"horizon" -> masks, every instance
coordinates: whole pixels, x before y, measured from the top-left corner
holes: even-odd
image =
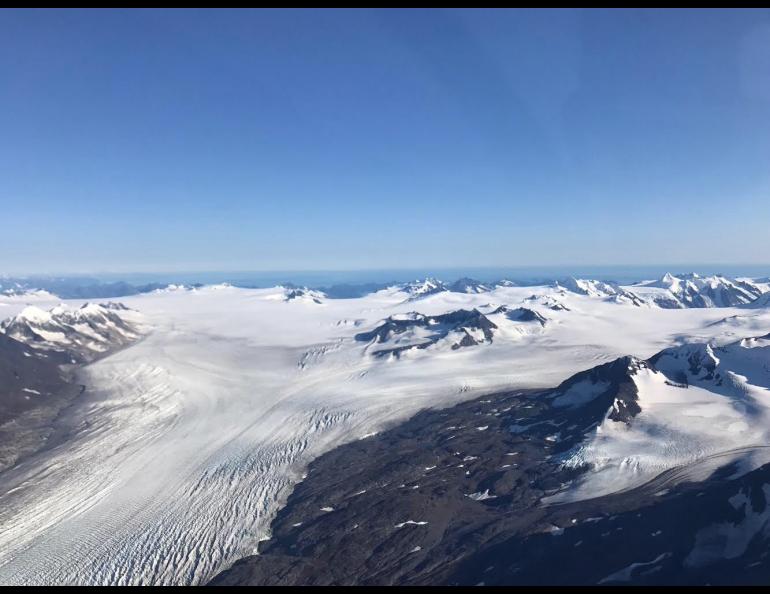
[[[635,266],[549,266],[434,268],[394,268],[347,270],[225,270],[115,273],[111,272],[0,274],[0,280],[51,281],[105,285],[122,282],[132,285],[169,284],[191,284],[212,285],[225,283],[246,288],[264,288],[287,284],[321,289],[325,288],[411,282],[432,278],[449,283],[465,278],[485,283],[508,280],[527,285],[545,284],[572,277],[614,282],[625,284],[659,279],[668,273],[678,276],[695,273],[700,276],[724,276],[730,278],[770,278],[770,265],[690,265],[672,266],[661,265]]]

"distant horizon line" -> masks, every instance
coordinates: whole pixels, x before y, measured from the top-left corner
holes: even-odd
[[[103,286],[124,283],[138,289],[150,285],[215,285],[224,283],[246,288],[263,288],[283,285],[324,289],[373,285],[386,286],[424,280],[430,277],[448,284],[466,278],[482,283],[495,283],[506,280],[525,286],[551,283],[570,278],[604,281],[623,285],[660,279],[667,273],[680,276],[694,273],[700,276],[721,275],[729,278],[770,279],[770,264],[690,264],[672,265],[548,265],[461,267],[429,267],[316,270],[213,270],[162,272],[94,272],[0,274],[0,288],[4,280],[18,283],[23,286],[66,291],[67,287]]]

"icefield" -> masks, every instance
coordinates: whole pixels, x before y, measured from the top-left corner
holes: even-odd
[[[243,289],[220,285],[192,289],[180,287],[119,300],[140,313],[148,334],[137,343],[83,368],[81,380],[86,393],[59,419],[65,438],[0,475],[0,584],[201,584],[243,555],[253,554],[292,485],[301,479],[309,461],[336,445],[372,434],[427,407],[441,407],[499,390],[554,386],[574,373],[627,354],[646,359],[664,348],[694,340],[724,344],[770,331],[770,311],[742,308],[662,309],[567,292],[555,287],[499,287],[484,293],[437,292],[414,299],[396,287],[354,299],[329,299],[282,289]],[[455,349],[450,335],[429,346],[383,357],[374,356],[356,335],[375,328],[389,317],[416,312],[429,317],[475,307],[496,325],[493,341]],[[714,448],[732,448],[731,435],[757,437],[734,409],[704,394],[699,406],[688,411],[687,426],[708,427],[720,436]],[[635,434],[626,434],[623,441],[596,441],[584,454],[630,456]],[[655,377],[640,377],[658,410],[670,410],[669,389]],[[520,321],[494,311],[501,306],[530,308],[543,316],[545,324]],[[2,318],[21,311],[23,302],[7,299],[0,308]],[[422,329],[414,340],[426,338]]]

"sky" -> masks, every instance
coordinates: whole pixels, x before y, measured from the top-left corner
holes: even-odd
[[[0,29],[0,273],[38,273],[209,270],[344,270],[387,268],[622,265],[722,263],[770,264],[770,11],[701,11],[263,10],[1,10]]]

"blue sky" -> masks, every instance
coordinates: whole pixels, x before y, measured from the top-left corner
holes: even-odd
[[[336,269],[429,267],[713,263],[770,263],[770,13],[754,11],[361,11],[3,11],[0,21],[0,273],[47,272]]]

